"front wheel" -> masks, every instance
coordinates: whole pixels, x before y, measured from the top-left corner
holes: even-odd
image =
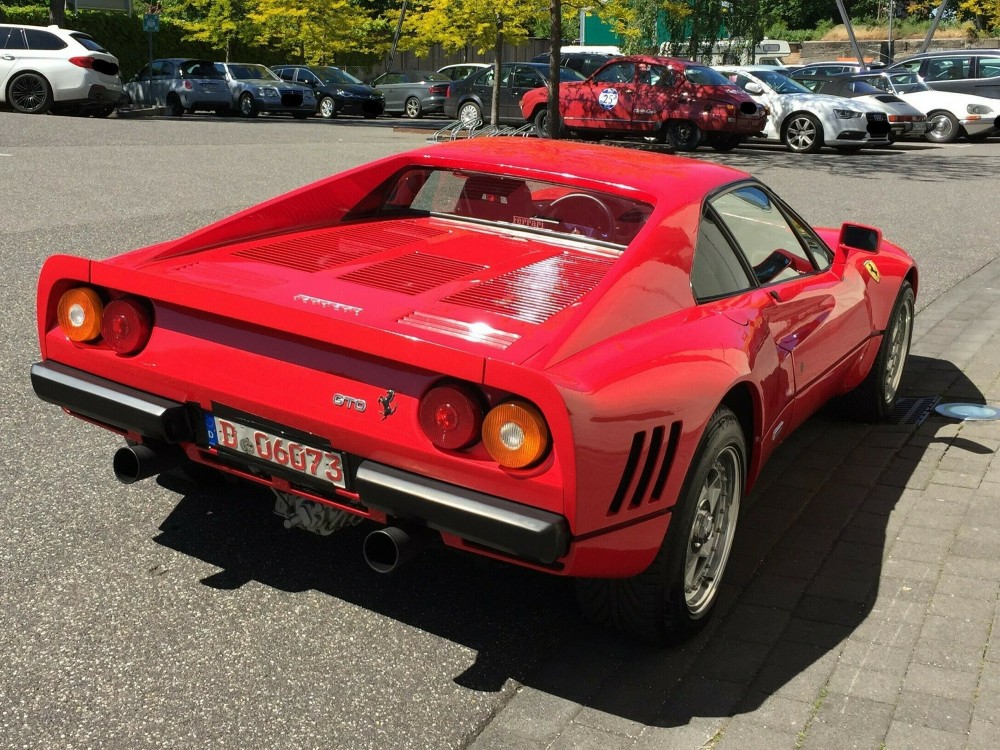
[[[38,74],[32,73],[23,73],[13,78],[8,89],[8,101],[16,111],[27,114],[44,114],[50,109],[53,103],[51,88],[45,78]]]
[[[419,99],[415,97],[410,97],[405,101],[404,110],[405,116],[412,119],[420,119],[423,115],[422,106]]]
[[[784,142],[787,150],[797,153],[814,153],[820,150],[823,144],[823,134],[822,127],[816,117],[808,113],[799,113],[792,116],[786,124],[784,130]]]
[[[241,116],[249,118],[254,118],[258,116],[259,112],[259,108],[252,95],[248,91],[247,93],[242,94],[239,100],[239,109]]]
[[[959,137],[961,129],[957,119],[950,112],[942,111],[933,111],[928,116],[929,127],[925,134],[925,138],[932,143],[952,143]]]
[[[667,124],[665,131],[668,144],[678,151],[682,151],[686,152],[695,150],[698,146],[701,140],[701,131],[695,123],[683,119],[678,121],[672,121]]]
[[[325,119],[332,119],[337,117],[335,100],[329,96],[324,96],[319,100],[318,111],[320,116]]]
[[[462,104],[459,108],[458,113],[458,118],[464,128],[470,128],[483,124],[482,113],[479,106],[474,102],[470,101]]]
[[[711,147],[718,152],[728,152],[734,150],[742,141],[742,136],[729,134],[718,136],[711,142]]]
[[[914,317],[914,293],[909,281],[903,281],[885,331],[874,364],[863,382],[847,395],[848,405],[854,417],[862,421],[875,423],[883,421],[890,415],[898,397],[899,388],[910,348]]]
[[[533,119],[533,126],[535,134],[541,138],[551,138],[550,119],[547,107],[543,107],[536,112]],[[560,128],[560,135],[563,131],[562,126]]]
[[[736,417],[729,408],[722,406],[712,416],[703,436],[660,550],[650,567],[632,579],[583,579],[578,582],[578,599],[586,614],[599,623],[612,626],[645,641],[675,643],[690,637],[705,625],[716,603],[735,534],[746,480],[747,452],[745,435]]]

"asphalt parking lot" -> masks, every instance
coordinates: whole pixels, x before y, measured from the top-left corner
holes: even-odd
[[[302,184],[381,156],[426,144],[428,122],[195,117],[96,119],[20,116],[2,110],[0,121],[0,252],[7,303],[1,324],[2,467],[10,489],[0,508],[0,747],[537,748],[992,747],[1000,727],[1000,652],[997,648],[1000,532],[993,509],[1000,495],[997,423],[957,424],[932,417],[920,424],[874,427],[844,423],[831,413],[812,419],[776,456],[742,527],[724,605],[711,629],[683,649],[654,651],[581,623],[567,582],[448,551],[430,551],[389,578],[371,573],[360,556],[362,528],[323,538],[283,530],[265,493],[171,476],[125,487],[114,480],[109,461],[119,441],[36,400],[26,375],[35,359],[34,284],[43,259],[54,252],[102,257],[172,238]],[[694,154],[751,172],[776,189],[813,224],[837,225],[845,219],[879,226],[922,266],[915,349],[907,395],[1000,402],[999,216],[993,207],[1000,164],[1000,139],[940,147],[918,142],[856,155],[794,155],[769,145]],[[608,176],[614,177],[614,147],[608,147]]]

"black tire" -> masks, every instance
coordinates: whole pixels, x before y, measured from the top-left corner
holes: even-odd
[[[320,116],[324,119],[335,119],[337,116],[336,103],[332,96],[322,96],[318,103],[317,110]]]
[[[365,112],[363,115],[364,119],[376,119],[378,116],[378,114],[373,112]]]
[[[734,150],[743,140],[742,136],[736,135],[720,135],[711,141],[711,147],[718,152],[728,152]]]
[[[99,118],[106,118],[110,116],[115,110],[115,106],[111,105],[94,111],[91,114],[92,117]]]
[[[423,117],[423,109],[419,99],[416,97],[408,97],[404,104],[404,115],[409,118],[414,119],[418,119]]]
[[[701,131],[695,123],[685,120],[675,120],[667,123],[665,129],[666,141],[675,151],[689,152],[695,150],[701,141]]]
[[[876,359],[864,381],[846,396],[846,404],[852,416],[861,421],[874,423],[884,421],[891,413],[898,397],[899,388],[911,342],[914,317],[914,293],[909,281],[903,281],[882,339]]]
[[[245,92],[240,96],[238,105],[241,116],[248,118],[254,118],[258,116],[259,112],[259,108],[253,96],[249,92]]]
[[[580,579],[577,586],[578,601],[588,617],[603,625],[611,626],[641,640],[663,643],[677,643],[690,637],[707,623],[716,603],[736,529],[746,477],[747,456],[746,441],[742,428],[732,411],[723,406],[711,418],[703,436],[677,504],[661,549],[648,569],[634,577],[626,579]]]
[[[7,100],[15,111],[26,114],[44,114],[53,106],[53,99],[51,88],[45,78],[38,74],[29,72],[16,75],[10,82],[7,92]]]
[[[823,147],[823,129],[817,118],[810,113],[800,112],[792,115],[785,121],[782,136],[782,140],[788,150],[797,153],[816,153]]]
[[[540,138],[550,138],[549,125],[549,117],[547,107],[542,107],[536,111],[532,119],[534,133]],[[565,129],[560,122],[559,136],[562,137],[565,133]]]
[[[185,112],[185,109],[179,98],[176,94],[170,94],[167,99],[167,106],[169,114],[174,117],[182,117]]]
[[[925,138],[931,143],[951,143],[957,140],[961,133],[961,127],[957,119],[949,112],[941,110],[929,112],[927,117],[928,123],[928,129],[925,134]]]

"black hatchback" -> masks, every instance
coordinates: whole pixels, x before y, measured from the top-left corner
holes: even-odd
[[[278,65],[270,69],[284,80],[308,86],[314,90],[318,102],[317,111],[322,118],[330,119],[342,115],[355,115],[370,119],[376,118],[385,111],[385,102],[383,96],[373,88],[342,69],[331,66]]]
[[[450,84],[444,107],[445,114],[450,118],[457,119],[468,125],[489,120],[492,109],[492,95],[495,69],[491,66],[482,71]],[[549,70],[548,63],[522,62],[502,63],[500,70],[500,91],[499,122],[525,124],[520,107],[520,100],[527,91],[547,85]],[[562,67],[560,71],[560,81],[575,81],[584,80],[584,76],[573,69]]]

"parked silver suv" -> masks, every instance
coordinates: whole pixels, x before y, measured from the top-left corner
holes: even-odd
[[[85,33],[60,28],[56,26],[43,27],[22,25],[0,24],[0,101],[23,113],[42,114],[48,111],[106,116],[112,113],[123,95],[118,59]]]

